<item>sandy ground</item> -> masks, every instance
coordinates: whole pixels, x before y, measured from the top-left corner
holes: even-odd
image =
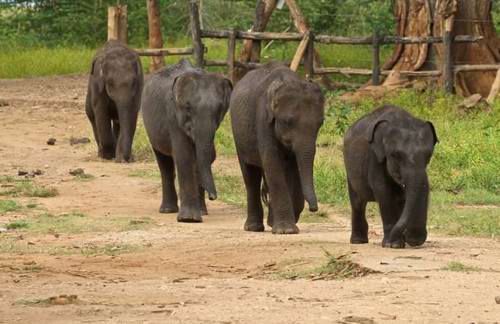
[[[79,234],[69,233],[38,234],[29,232],[9,231],[0,235],[0,323],[329,323],[500,323],[500,305],[494,301],[500,294],[500,240],[438,236],[432,232],[428,242],[420,249],[391,250],[380,248],[381,228],[374,224],[370,244],[359,246],[348,245],[349,225],[346,217],[329,213],[330,221],[325,223],[300,224],[301,234],[292,236],[276,236],[269,233],[248,233],[243,231],[244,210],[218,202],[209,203],[209,215],[202,224],[180,224],[175,221],[175,215],[158,215],[160,188],[158,180],[129,176],[135,172],[156,169],[154,163],[117,164],[96,159],[94,143],[71,147],[69,137],[89,136],[91,132],[83,110],[87,79],[81,75],[20,80],[0,80],[0,143],[0,175],[16,176],[19,169],[41,169],[44,173],[34,179],[35,183],[57,188],[60,194],[52,198],[19,198],[20,203],[36,202],[47,212],[55,214],[77,211],[102,222],[111,217],[135,220],[148,217],[152,224],[144,229],[121,231],[85,231]],[[335,254],[350,254],[351,260],[378,272],[364,277],[339,280],[283,279],[281,273],[312,268],[325,263],[325,250]],[[29,213],[37,213],[24,209],[0,216],[0,227]],[[77,181],[67,171],[78,167],[95,176],[91,181]],[[443,269],[453,260],[474,268],[478,271],[453,272]],[[85,253],[90,245],[97,252],[99,247],[108,249],[110,253]],[[50,147],[45,143],[50,136],[57,139],[56,145]],[[224,160],[215,169],[235,164]],[[60,295],[77,296],[52,298]]]

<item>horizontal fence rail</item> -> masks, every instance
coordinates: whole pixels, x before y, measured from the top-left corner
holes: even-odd
[[[346,37],[326,35],[315,35],[311,30],[306,33],[236,31],[238,30],[202,30],[200,26],[198,6],[193,0],[190,3],[190,15],[193,44],[192,52],[197,66],[212,66],[227,67],[229,76],[234,80],[234,68],[254,69],[263,65],[262,63],[246,62],[240,62],[236,60],[236,40],[271,41],[291,41],[300,42],[292,62],[285,62],[295,71],[299,65],[303,65],[306,77],[311,78],[315,75],[340,74],[348,76],[353,75],[371,76],[372,85],[377,85],[381,83],[380,76],[387,76],[394,72],[409,77],[423,77],[442,78],[445,90],[453,93],[456,73],[465,72],[500,70],[500,64],[480,65],[455,65],[452,58],[453,43],[473,43],[481,41],[483,37],[467,35],[453,35],[448,31],[441,37],[409,37],[372,35],[367,37]],[[437,70],[415,71],[382,70],[380,62],[380,47],[388,44],[442,44],[444,52],[442,65]],[[358,45],[370,45],[372,49],[372,69],[368,69],[344,67],[318,67],[319,58],[313,46],[317,43],[323,44]],[[205,46],[201,40],[205,38],[218,39],[228,39],[228,54],[226,60],[204,60]]]
[[[193,48],[162,48],[160,49],[135,49],[135,52],[139,54],[137,55],[144,56],[164,56],[185,55],[192,55],[194,52]]]

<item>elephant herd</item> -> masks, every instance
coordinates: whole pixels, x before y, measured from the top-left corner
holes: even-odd
[[[317,136],[324,121],[325,98],[318,84],[303,79],[284,65],[276,63],[267,64],[246,74],[233,89],[232,82],[220,75],[203,71],[184,59],[175,64],[154,72],[145,83],[140,58],[133,50],[115,41],[109,41],[94,57],[90,73],[86,105],[86,112],[93,129],[99,157],[124,162],[132,161],[132,144],[139,112],[142,109],[144,124],[161,173],[162,191],[161,213],[177,213],[178,222],[202,222],[202,216],[207,215],[205,191],[211,201],[218,197],[211,167],[216,157],[214,138],[217,130],[229,109],[237,154],[247,194],[247,217],[244,227],[246,231],[260,232],[265,230],[263,202],[268,208],[267,223],[275,234],[294,234],[299,232],[297,223],[306,201],[312,213],[318,210],[313,175]],[[412,246],[422,245],[428,236],[426,229],[429,187],[426,169],[438,139],[432,123],[415,118],[401,108],[388,105],[377,109],[355,122],[345,134],[343,145],[349,195],[352,209],[352,223],[351,244],[368,243],[368,225],[365,215],[367,201],[378,202],[382,218],[384,235],[382,247],[404,248],[406,243]],[[175,187],[175,173],[177,172],[180,200]]]

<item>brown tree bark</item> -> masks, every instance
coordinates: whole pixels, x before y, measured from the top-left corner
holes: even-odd
[[[160,12],[159,5],[157,0],[146,0],[147,4],[148,17],[149,37],[149,47],[153,49],[156,48],[163,48],[163,40],[161,30]],[[165,64],[163,56],[152,56],[151,60],[150,71],[153,72],[158,70],[164,66]]]
[[[257,2],[255,18],[251,31],[257,32],[261,32],[265,31],[266,27],[275,8],[277,4],[277,0],[260,0]],[[243,44],[243,48],[240,57],[240,62],[260,62],[261,45],[260,41],[249,40],[245,40]],[[239,68],[235,68],[235,80],[240,80],[248,71],[247,69],[238,67]]]
[[[448,29],[455,35],[462,35],[483,36],[483,40],[476,43],[454,43],[452,50],[452,60],[455,65],[472,64],[495,64],[500,62],[500,41],[497,37],[491,15],[492,0],[394,0],[395,16],[398,22],[396,32],[398,36],[443,36]],[[444,57],[444,48],[442,44],[414,44],[410,45],[399,45],[395,47],[393,54],[383,68],[396,70],[385,80],[384,85],[388,85],[404,81],[396,71],[402,70],[417,71],[415,70],[441,69]],[[484,72],[461,72],[457,74],[455,90],[465,96],[478,93],[486,97],[489,93],[496,76],[496,71],[488,71]]]

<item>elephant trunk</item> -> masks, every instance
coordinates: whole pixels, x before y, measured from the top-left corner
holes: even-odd
[[[208,142],[205,138],[202,142],[196,145],[196,155],[197,165],[202,186],[208,194],[210,200],[214,200],[217,199],[217,194],[211,167],[212,162],[215,160],[215,148],[213,142],[214,141]]]
[[[296,154],[297,164],[299,172],[302,189],[303,194],[305,199],[309,205],[309,209],[312,213],[318,211],[318,205],[316,196],[315,192],[313,174],[313,168],[315,153],[315,145],[313,144],[307,146],[311,149],[301,150]]]
[[[413,246],[424,244],[427,234],[426,230],[427,210],[428,206],[429,186],[427,175],[424,169],[423,171],[412,172],[411,174],[406,177],[408,181],[405,181],[405,205],[402,214],[400,218],[393,228],[390,234],[390,238],[391,242],[400,239],[404,233],[406,238],[410,238],[408,243]]]

